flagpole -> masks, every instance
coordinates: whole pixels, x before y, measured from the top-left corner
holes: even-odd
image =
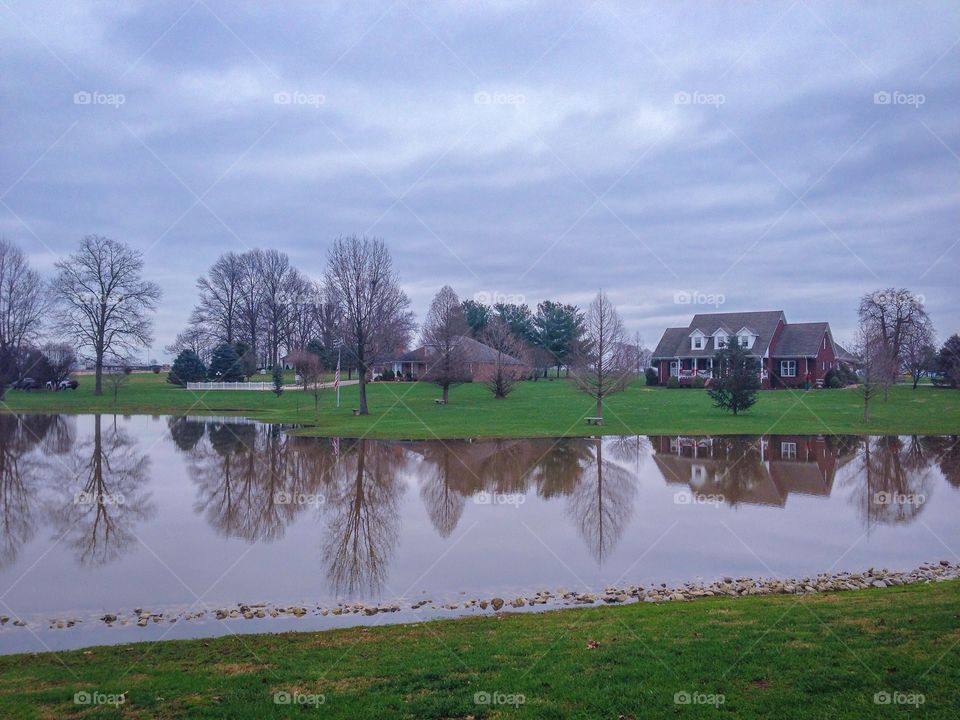
[[[341,360],[341,347],[338,347],[338,360],[336,372],[336,407],[340,409],[340,382]]]

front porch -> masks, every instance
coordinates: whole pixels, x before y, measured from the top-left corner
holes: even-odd
[[[702,358],[682,358],[671,361],[669,374],[678,378],[681,383],[687,383],[692,382],[694,378],[699,377],[706,381],[712,379],[713,375],[713,358]]]

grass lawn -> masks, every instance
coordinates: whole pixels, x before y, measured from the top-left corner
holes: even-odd
[[[209,718],[320,717],[343,718],[664,718],[689,717],[786,718],[959,717],[960,708],[960,581],[815,596],[779,596],[565,610],[536,615],[518,614],[314,633],[232,636],[219,639],[146,643],[63,653],[0,657],[0,716],[23,718],[73,717],[93,713],[98,717]],[[126,694],[124,705],[92,707],[73,703],[75,693]],[[274,693],[288,693],[303,704],[275,704]]]
[[[594,414],[594,402],[566,380],[523,382],[506,400],[494,400],[482,384],[468,384],[452,388],[450,405],[440,407],[432,401],[440,395],[436,386],[420,383],[373,383],[367,387],[371,415],[357,418],[351,414],[357,403],[357,386],[342,387],[342,408],[336,409],[333,390],[321,390],[319,410],[315,412],[312,393],[289,389],[278,399],[272,392],[190,391],[165,383],[163,375],[135,374],[121,391],[117,402],[109,395],[94,397],[92,377],[83,376],[77,391],[9,391],[1,409],[8,412],[92,412],[134,414],[239,414],[267,421],[308,425],[305,434],[421,439],[471,437],[524,437],[604,434],[810,434],[833,433],[868,434],[960,434],[960,392],[921,385],[916,391],[905,385],[893,387],[886,403],[880,397],[872,402],[870,423],[862,422],[862,400],[856,390],[764,391],[748,413],[735,417],[714,407],[703,390],[670,390],[636,383],[606,403],[604,427],[587,426],[583,418]]]

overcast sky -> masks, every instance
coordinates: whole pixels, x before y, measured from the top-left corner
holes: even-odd
[[[154,2],[56,2],[1,0],[0,22],[0,234],[22,246],[44,274],[86,234],[104,234],[143,250],[149,274],[165,292],[156,321],[155,357],[184,325],[195,298],[195,280],[222,252],[257,247],[281,249],[308,275],[321,275],[329,242],[339,234],[368,233],[386,239],[419,318],[440,285],[450,283],[463,298],[539,301],[548,297],[584,304],[602,287],[650,347],[668,325],[686,325],[694,311],[784,309],[789,321],[830,321],[839,340],[852,334],[859,295],[878,286],[906,286],[923,295],[941,338],[960,330],[960,3],[944,2],[619,3],[612,0],[579,3],[503,1],[281,4],[210,0]]]

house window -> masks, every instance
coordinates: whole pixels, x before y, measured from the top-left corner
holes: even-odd
[[[699,336],[695,336],[693,339],[693,349],[702,349],[703,343],[703,338]]]
[[[741,336],[740,339],[740,345],[745,348],[748,347],[749,343],[749,337],[747,336]]]
[[[796,377],[796,371],[797,369],[795,360],[783,360],[781,363],[781,377]]]
[[[797,458],[797,444],[794,442],[781,442],[781,458],[791,460]]]
[[[718,349],[722,349],[726,347],[727,343],[726,337],[721,336],[716,337],[716,345]]]
[[[670,375],[675,376],[679,375],[679,361],[675,360],[670,362]]]

